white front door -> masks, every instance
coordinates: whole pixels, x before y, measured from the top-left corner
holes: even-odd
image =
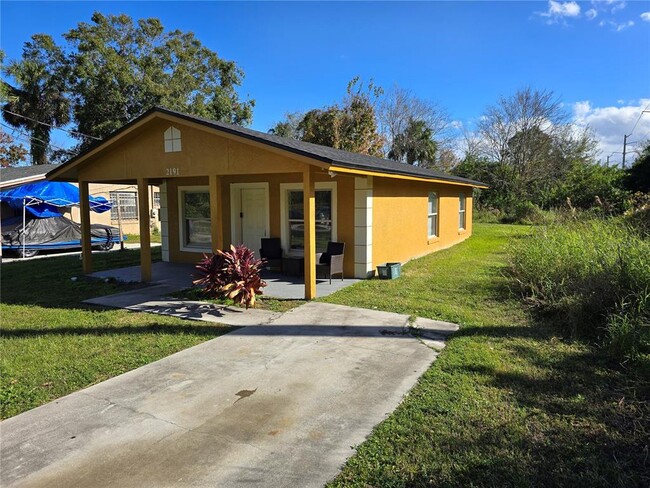
[[[268,224],[269,220],[267,203],[268,199],[268,192],[266,186],[247,186],[233,184],[231,188],[231,194],[233,227],[233,242],[237,244],[243,244],[258,254],[261,244],[261,239],[269,236]]]

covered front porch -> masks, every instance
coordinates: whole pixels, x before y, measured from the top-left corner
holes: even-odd
[[[277,278],[282,285],[275,294],[295,297],[297,289],[302,288],[301,298],[310,300],[327,292],[317,281],[317,253],[324,251],[328,241],[344,243],[343,273],[346,278],[366,278],[372,271],[372,177],[347,168],[336,168],[321,159],[280,147],[273,141],[266,141],[244,129],[215,124],[156,109],[130,124],[114,135],[49,174],[48,179],[78,181],[81,195],[82,252],[83,270],[87,275],[93,272],[92,255],[90,251],[90,215],[87,200],[90,183],[128,184],[137,186],[137,209],[140,216],[148,216],[151,184],[159,187],[162,258],[164,262],[196,264],[203,255],[226,249],[231,245],[244,244],[258,255],[262,238],[280,239],[285,255],[298,257],[304,279]],[[152,267],[149,218],[140,218],[141,262],[139,268],[139,281],[156,282]],[[285,291],[290,284],[291,293]]]
[[[195,269],[193,265],[182,263],[156,262],[151,265],[151,276],[150,283],[158,289],[151,291],[160,295],[167,294],[192,287]],[[264,271],[263,278],[267,285],[263,290],[264,296],[269,298],[299,300],[304,298],[304,280],[299,277],[289,277],[276,272]],[[126,282],[141,281],[141,266],[127,267],[91,273],[91,277],[102,279],[108,278]],[[330,285],[329,279],[316,279],[316,292],[319,297],[327,296],[359,281],[358,279],[333,279]],[[139,289],[135,293],[142,294],[143,290]]]

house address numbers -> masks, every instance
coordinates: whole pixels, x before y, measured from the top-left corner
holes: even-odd
[[[165,176],[179,176],[180,174],[180,168],[176,167],[168,167],[166,168],[165,169]]]

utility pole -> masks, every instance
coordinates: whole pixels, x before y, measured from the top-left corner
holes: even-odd
[[[622,169],[625,169],[626,155],[626,148],[628,135],[624,135],[624,142],[622,156]]]

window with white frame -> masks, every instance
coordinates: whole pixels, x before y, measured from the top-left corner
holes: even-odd
[[[466,198],[464,193],[460,193],[459,196],[459,230],[464,230],[466,227]]]
[[[428,195],[428,237],[438,237],[438,196],[436,192],[430,192]]]
[[[164,133],[164,146],[165,152],[181,152],[181,134],[179,130],[171,125]]]
[[[154,192],[153,195],[153,208],[158,209],[160,209],[160,192]]]
[[[209,191],[200,189],[184,190],[180,189],[179,192],[181,208],[181,230],[182,248],[210,249],[211,245],[211,226],[210,203]]]
[[[112,206],[111,209],[111,220],[138,220],[138,205],[137,192],[121,191],[112,191],[109,195]]]
[[[315,207],[316,247],[317,252],[324,252],[327,247],[327,243],[333,239],[333,221],[332,190],[315,190],[316,209]],[[304,195],[302,190],[292,190],[287,190],[288,228],[289,226],[288,241],[288,246],[290,250],[299,251],[304,250]]]

